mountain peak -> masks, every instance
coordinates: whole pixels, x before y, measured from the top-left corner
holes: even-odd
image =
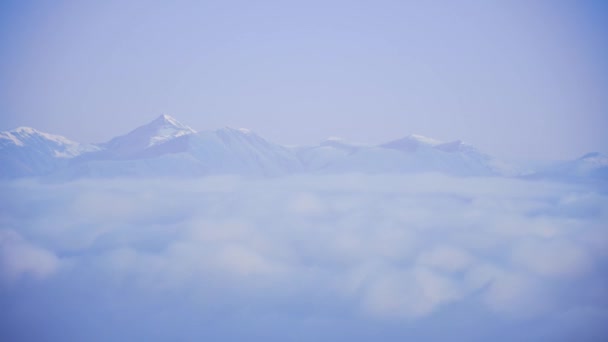
[[[441,144],[442,142],[438,140],[421,135],[417,134],[410,134],[403,139],[405,139],[427,145],[429,145],[433,146]]]
[[[30,127],[24,126],[20,126],[10,131],[4,132],[0,132],[0,139],[8,141],[17,146],[24,146],[28,140],[44,140],[52,142],[59,144],[74,144],[76,143],[62,136],[46,133],[42,132]]]
[[[171,116],[166,114],[162,114],[153,121],[135,130],[128,134],[138,133],[137,135],[148,142],[148,147],[150,147],[159,144],[177,137],[189,134],[196,133],[196,131],[189,127],[181,123]]]
[[[181,123],[177,120],[171,116],[166,114],[162,114],[154,120],[147,125],[149,125],[159,127],[159,126],[168,127],[174,127],[180,129],[191,131],[191,133],[195,133],[195,131],[191,128]]]
[[[115,138],[104,144],[106,148],[113,150],[117,155],[128,155],[136,151],[158,145],[178,137],[195,133],[197,132],[190,127],[181,123],[169,115],[163,114],[147,124],[139,127],[125,135]]]
[[[437,140],[420,135],[416,134],[412,134],[400,139],[388,142],[379,146],[386,148],[398,150],[405,152],[412,152],[416,151],[419,147],[433,147],[441,144],[442,142]]]
[[[10,131],[4,132],[0,132],[0,149],[7,148],[9,150],[16,147],[37,155],[44,155],[56,158],[71,158],[87,152],[91,152],[99,149],[95,145],[83,144],[68,139],[62,136],[42,132],[30,127],[21,126]],[[28,163],[21,161],[20,163]]]
[[[37,130],[33,128],[25,126],[20,126],[10,131],[10,132],[19,133],[31,134],[42,133]]]

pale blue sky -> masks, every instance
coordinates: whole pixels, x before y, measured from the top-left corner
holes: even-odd
[[[608,7],[599,1],[258,1],[2,1],[0,11],[0,131],[24,125],[87,142],[99,142],[124,133],[166,112],[199,131],[227,126],[250,128],[268,139],[283,144],[313,144],[331,135],[374,144],[416,132],[443,140],[462,139],[502,158],[572,158],[589,151],[608,151],[608,35]]]

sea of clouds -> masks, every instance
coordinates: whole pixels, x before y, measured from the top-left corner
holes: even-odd
[[[185,180],[88,180],[49,185],[33,181],[0,182],[0,341],[402,341],[406,340],[501,341],[603,341],[608,335],[608,192],[597,185],[568,184],[500,178],[457,178],[436,174],[402,175],[352,175],[294,176],[272,179],[245,179],[230,176]]]

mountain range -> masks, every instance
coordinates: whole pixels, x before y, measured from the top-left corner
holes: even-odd
[[[608,179],[608,158],[598,153],[590,153],[576,160],[558,163],[524,175],[511,166],[496,159],[461,141],[444,142],[418,135],[412,135],[377,145],[354,144],[337,138],[330,138],[317,145],[289,147],[273,143],[246,129],[223,128],[219,130],[198,132],[167,115],[161,115],[153,121],[126,134],[98,144],[86,144],[72,141],[61,136],[41,132],[29,127],[21,127],[14,130],[0,133],[0,178],[7,179],[30,177],[41,177],[58,180],[70,180],[82,178],[143,177],[198,177],[207,175],[230,174],[258,177],[270,177],[302,173],[324,174],[329,173],[399,173],[438,172],[458,176],[523,176],[534,179],[543,178],[566,180],[595,178]]]

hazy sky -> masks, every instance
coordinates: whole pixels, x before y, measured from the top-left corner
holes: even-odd
[[[463,139],[498,157],[572,158],[589,151],[608,151],[608,5],[600,1],[222,1],[2,1],[0,7],[0,131],[25,125],[85,142],[99,142],[124,133],[166,112],[198,130],[244,126],[275,142],[286,144],[313,144],[329,136],[339,136],[352,141],[378,143],[416,132],[443,140]]]

